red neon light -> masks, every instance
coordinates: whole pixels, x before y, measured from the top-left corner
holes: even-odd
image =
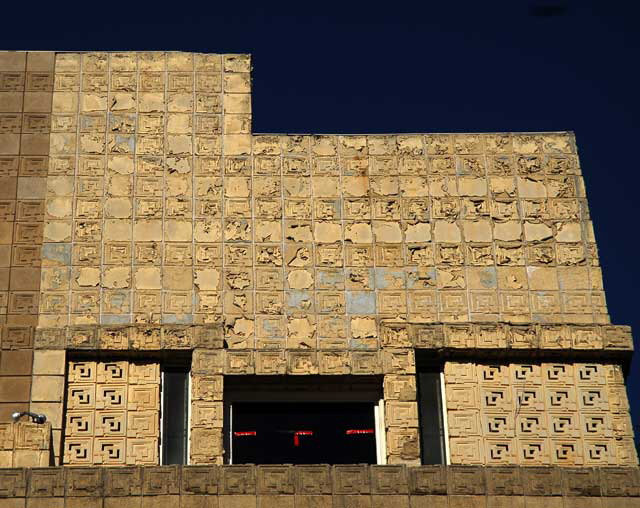
[[[299,436],[311,436],[313,435],[313,431],[305,430],[294,431],[294,446],[298,447],[300,443]]]
[[[350,435],[369,434],[374,434],[374,429],[349,429],[347,430],[346,431],[346,435]]]
[[[256,436],[258,432],[254,431],[234,431],[234,436],[238,437],[247,436]]]

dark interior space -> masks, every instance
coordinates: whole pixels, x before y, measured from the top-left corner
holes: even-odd
[[[376,463],[376,454],[374,408],[374,403],[329,403],[325,402],[309,403],[266,403],[237,403],[232,406],[232,461],[236,464],[250,463],[259,464],[274,464],[285,463],[300,464],[323,463],[333,464]]]
[[[374,408],[382,397],[382,376],[254,376],[229,376],[225,379],[224,394],[225,405],[224,432],[225,462],[237,464],[245,463],[264,464],[288,463],[297,464],[327,463],[334,464],[377,463]]]
[[[445,464],[445,442],[441,388],[440,370],[431,370],[419,371],[417,375],[420,425],[421,455],[422,464]]]
[[[163,369],[162,398],[162,439],[161,443],[162,451],[162,464],[166,465],[173,464],[187,464],[187,458],[188,405],[189,401],[188,391],[189,387],[189,372],[187,368],[180,368],[172,367]]]

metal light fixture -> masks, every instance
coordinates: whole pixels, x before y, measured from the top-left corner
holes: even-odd
[[[16,423],[22,416],[29,416],[33,423],[40,424],[44,424],[47,419],[46,415],[42,414],[35,413],[27,411],[23,411],[21,412],[15,412],[11,414],[12,418]]]

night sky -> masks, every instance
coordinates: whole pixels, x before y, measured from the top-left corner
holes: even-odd
[[[640,143],[639,4],[635,2],[572,0],[487,0],[402,3],[316,2],[299,1],[289,6],[265,1],[255,9],[250,2],[209,2],[205,8],[187,2],[155,3],[146,7],[138,2],[86,2],[80,6],[58,1],[45,7],[24,2],[3,3],[0,49],[81,50],[172,50],[253,54],[253,131],[259,133],[382,133],[527,131],[571,130],[575,132],[602,264],[611,322],[633,326],[636,336],[636,349],[640,348],[640,312],[635,308],[640,280],[640,261],[635,257],[639,231],[634,218],[640,211],[640,168],[633,153]],[[628,388],[637,435],[640,431],[640,353],[631,366]]]

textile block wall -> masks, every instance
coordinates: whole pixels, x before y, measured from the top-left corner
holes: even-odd
[[[250,55],[167,52],[2,52],[0,61],[0,421],[8,423],[14,410],[46,413],[50,423],[50,464],[114,465],[159,464],[161,369],[176,352],[184,353],[191,368],[190,463],[222,465],[226,459],[222,436],[225,376],[255,375],[379,375],[383,381],[387,463],[417,465],[421,462],[419,400],[416,377],[428,362],[443,369],[448,459],[454,464],[598,466],[637,465],[623,375],[633,349],[630,329],[610,323],[598,257],[574,135],[570,132],[353,135],[297,135],[253,133]],[[14,449],[13,438],[4,440],[2,452]],[[30,463],[41,463],[39,447]]]

